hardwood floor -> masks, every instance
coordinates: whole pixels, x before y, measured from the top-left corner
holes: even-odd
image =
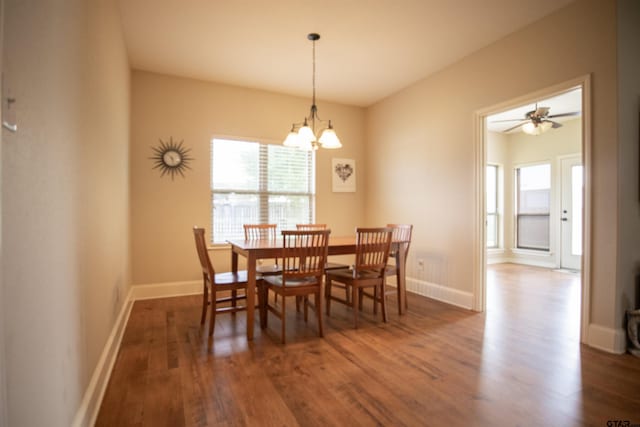
[[[391,309],[387,325],[371,314],[371,306],[365,306],[359,329],[355,330],[350,310],[339,304],[332,305],[332,316],[325,318],[325,338],[319,338],[312,315],[306,325],[292,303],[287,322],[287,345],[279,344],[279,320],[270,316],[268,329],[261,331],[257,324],[254,342],[246,342],[244,314],[218,316],[213,340],[199,327],[201,297],[196,296],[137,301],[133,308],[114,370],[97,421],[97,426],[325,426],[329,425],[446,426],[567,426],[582,425],[606,426],[609,419],[640,423],[640,359],[629,355],[611,355],[579,344],[579,276],[541,269],[506,264],[488,267],[488,312],[476,313],[410,294],[408,313],[400,317]]]

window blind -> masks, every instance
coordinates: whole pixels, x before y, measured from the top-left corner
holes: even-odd
[[[279,230],[294,229],[296,223],[310,223],[314,221],[315,201],[315,153],[284,146],[248,141],[221,139],[212,139],[211,151],[212,243],[221,243],[233,239],[240,239],[244,238],[243,223],[274,223],[278,225]]]
[[[517,168],[517,247],[527,249],[550,250],[550,211],[551,167],[549,163]]]

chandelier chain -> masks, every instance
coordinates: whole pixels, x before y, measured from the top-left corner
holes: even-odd
[[[316,101],[316,61],[315,46],[316,42],[317,41],[313,40],[312,46],[312,57],[313,55],[312,64],[312,76],[313,98],[313,105],[315,105]]]

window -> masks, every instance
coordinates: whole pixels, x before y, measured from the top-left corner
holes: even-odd
[[[220,139],[212,139],[211,160],[212,169],[211,178],[212,210],[212,243],[223,243],[230,239],[240,239],[244,238],[243,223],[276,223],[280,230],[295,228],[296,223],[311,223],[314,219],[315,193],[315,153],[283,146],[244,141]]]
[[[486,231],[487,241],[487,248],[499,248],[499,231],[498,194],[498,165],[487,165],[486,170],[486,191],[487,227]]]
[[[538,164],[540,165],[521,167],[516,170],[517,203],[516,208],[517,216],[516,220],[517,248],[543,250],[548,251],[550,247],[550,204],[551,170],[550,164]]]

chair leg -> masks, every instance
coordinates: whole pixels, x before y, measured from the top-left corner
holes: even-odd
[[[321,306],[322,300],[321,292],[319,289],[315,295],[315,303],[316,307],[315,308],[317,315],[318,326],[319,332],[319,336],[322,337],[324,336],[323,329],[322,310]]]
[[[385,283],[383,282],[380,286],[381,289],[380,294],[380,299],[382,311],[383,322],[387,323],[387,319],[386,298],[386,294],[384,290],[385,288]],[[376,291],[378,287],[376,285]]]
[[[231,293],[231,297],[232,299],[231,304],[234,309],[237,305],[237,290],[232,290]],[[233,314],[235,317],[236,312],[232,312],[232,316]]]
[[[286,309],[285,305],[286,299],[284,294],[282,295],[281,296],[281,332],[282,336],[281,338],[282,344],[286,344],[285,324],[286,322]]]
[[[213,336],[214,332],[215,325],[216,311],[216,296],[215,291],[212,290],[211,301],[211,312],[209,330],[209,336]]]
[[[264,315],[260,314],[262,315],[260,316],[264,316],[264,328],[266,329],[268,325],[269,310],[268,293],[269,289],[267,285],[264,285],[263,296],[265,305],[264,306]]]
[[[308,296],[305,295],[303,298],[303,303],[304,321],[307,322],[308,320],[308,307],[309,305]],[[298,297],[296,297],[297,299],[296,303],[298,304]]]
[[[331,287],[332,283],[327,274],[327,277],[325,281],[325,290],[326,310],[326,315],[328,316],[330,315],[331,297]]]
[[[257,286],[258,309],[258,313],[260,321],[261,328],[264,329],[265,325],[265,314],[266,310],[265,297],[265,290],[266,286],[261,280]]]
[[[378,286],[374,287],[373,308],[373,314],[376,315],[377,315],[377,311],[378,305],[377,303],[378,299]]]
[[[206,279],[203,279],[203,285],[204,283],[203,290],[203,304],[200,325],[204,325],[206,317],[206,313],[208,308],[209,301],[208,296],[208,288],[206,283]]]
[[[354,325],[357,330],[358,326],[358,311],[359,311],[357,306],[358,296],[358,289],[356,286],[352,286],[352,307],[354,315]]]

